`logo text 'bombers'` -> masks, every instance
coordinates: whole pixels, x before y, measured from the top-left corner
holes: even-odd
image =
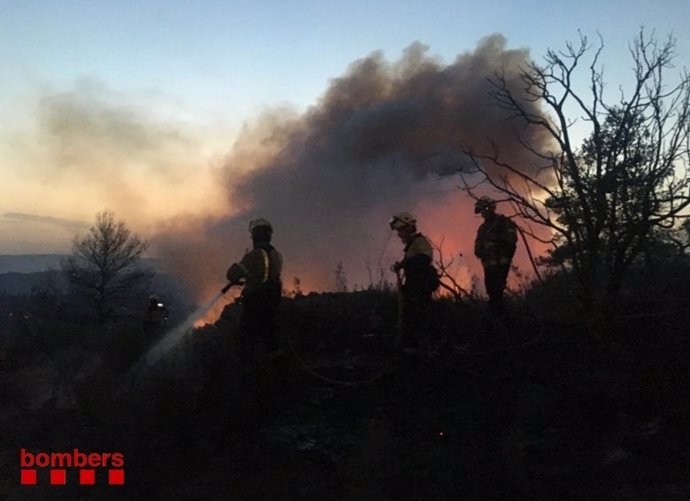
[[[118,452],[102,453],[84,453],[75,448],[70,452],[41,452],[33,453],[21,448],[20,453],[20,464],[21,468],[20,481],[21,485],[35,485],[39,483],[39,470],[41,478],[40,482],[46,481],[52,485],[63,485],[67,484],[69,468],[71,482],[77,482],[82,485],[95,485],[97,481],[97,469],[107,473],[107,483],[111,485],[124,485],[124,454]],[[44,471],[48,472],[44,480]]]

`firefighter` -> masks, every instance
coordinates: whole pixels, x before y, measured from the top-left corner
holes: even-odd
[[[146,311],[143,326],[144,331],[148,334],[155,334],[161,331],[167,324],[169,314],[168,310],[157,295],[153,294],[149,296],[149,304]]]
[[[395,230],[404,245],[404,256],[402,260],[394,264],[391,269],[397,274],[400,294],[402,298],[401,308],[402,312],[402,330],[398,348],[402,348],[404,353],[417,353],[422,360],[429,356],[429,325],[433,292],[439,285],[438,276],[433,265],[433,249],[428,239],[417,230],[415,217],[406,211],[393,215],[389,222],[390,228]],[[404,272],[404,282],[400,273]]]
[[[271,223],[263,218],[252,220],[249,226],[253,247],[239,262],[233,264],[227,271],[226,276],[229,282],[233,284],[244,282],[244,288],[241,299],[243,308],[240,320],[240,336],[239,343],[240,355],[246,362],[253,359],[257,339],[261,339],[268,355],[277,354],[279,347],[276,332],[276,318],[282,294],[281,272],[282,268],[282,256],[271,244],[273,229]]]
[[[282,269],[282,256],[271,244],[273,229],[271,223],[263,218],[252,220],[249,226],[253,248],[245,254],[241,260],[231,265],[225,275],[230,284],[245,284],[240,300],[242,308],[239,324],[238,352],[240,365],[240,374],[238,403],[242,411],[235,416],[228,414],[229,428],[239,432],[239,449],[243,456],[250,457],[255,453],[256,436],[263,416],[271,411],[270,398],[276,391],[277,378],[275,372],[280,367],[282,351],[278,342],[276,330],[276,319],[282,295],[281,273]],[[262,342],[266,353],[266,359],[272,363],[260,366],[255,357],[256,342],[259,338]]]
[[[517,237],[517,228],[514,222],[506,216],[496,213],[496,201],[487,196],[483,196],[476,201],[474,213],[480,215],[485,219],[478,229],[475,241],[474,253],[481,261],[484,271],[484,278],[486,291],[489,298],[489,311],[501,318],[507,318],[503,300],[503,296],[507,278],[516,247]]]

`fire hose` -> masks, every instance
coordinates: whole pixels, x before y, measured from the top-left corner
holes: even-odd
[[[375,382],[388,372],[387,370],[383,370],[376,375],[366,380],[348,381],[335,379],[324,376],[316,371],[301,358],[297,352],[291,339],[288,338],[288,346],[292,355],[302,368],[306,372],[317,379],[330,384],[342,386],[353,387],[364,386]]]

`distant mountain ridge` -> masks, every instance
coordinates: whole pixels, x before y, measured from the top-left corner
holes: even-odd
[[[22,255],[0,254],[0,273],[32,273],[48,271],[52,269],[60,269],[60,261],[69,256],[66,254],[30,254]]]
[[[9,273],[31,273],[44,272],[52,270],[60,270],[60,262],[69,256],[69,254],[28,254],[24,255],[8,254],[0,254],[0,274]],[[160,260],[155,258],[142,258],[141,262],[146,265],[151,267],[155,270],[160,270]]]
[[[66,291],[69,284],[60,267],[60,261],[70,255],[64,254],[38,254],[34,255],[0,255],[0,295],[28,295],[35,289],[40,289],[58,291]],[[175,301],[179,304],[187,305],[192,303],[191,296],[186,287],[172,276],[162,270],[161,261],[155,258],[142,258],[140,264],[149,267],[155,272],[150,285],[151,291],[163,296],[166,301]]]
[[[39,288],[51,290],[66,290],[68,283],[62,271],[55,269],[28,273],[11,272],[0,273],[0,294],[21,295],[29,294],[35,288]]]

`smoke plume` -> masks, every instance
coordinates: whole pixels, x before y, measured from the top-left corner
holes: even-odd
[[[486,151],[490,140],[499,147],[501,155],[525,170],[533,169],[532,160],[518,140],[526,124],[509,117],[509,113],[495,104],[489,79],[500,73],[516,88],[519,68],[529,60],[527,49],[506,49],[506,40],[499,34],[484,38],[474,51],[460,54],[452,64],[445,64],[427,54],[427,47],[414,42],[397,62],[388,62],[379,51],[353,63],[343,77],[335,78],[317,103],[300,117],[277,111],[244,128],[221,172],[221,181],[226,187],[230,203],[239,212],[171,221],[156,239],[158,251],[203,297],[210,297],[215,288],[222,286],[226,268],[250,245],[247,223],[255,217],[266,217],[274,223],[274,245],[284,253],[286,268],[284,277],[287,287],[297,275],[306,289],[334,289],[334,268],[342,260],[349,284],[369,285],[371,269],[376,274],[401,255],[402,247],[386,224],[392,213],[403,210],[417,213],[420,230],[438,242],[443,238],[446,255],[469,254],[478,223],[466,195],[457,189],[459,171],[468,166],[463,150]],[[530,137],[532,144],[546,144],[546,138]]]

